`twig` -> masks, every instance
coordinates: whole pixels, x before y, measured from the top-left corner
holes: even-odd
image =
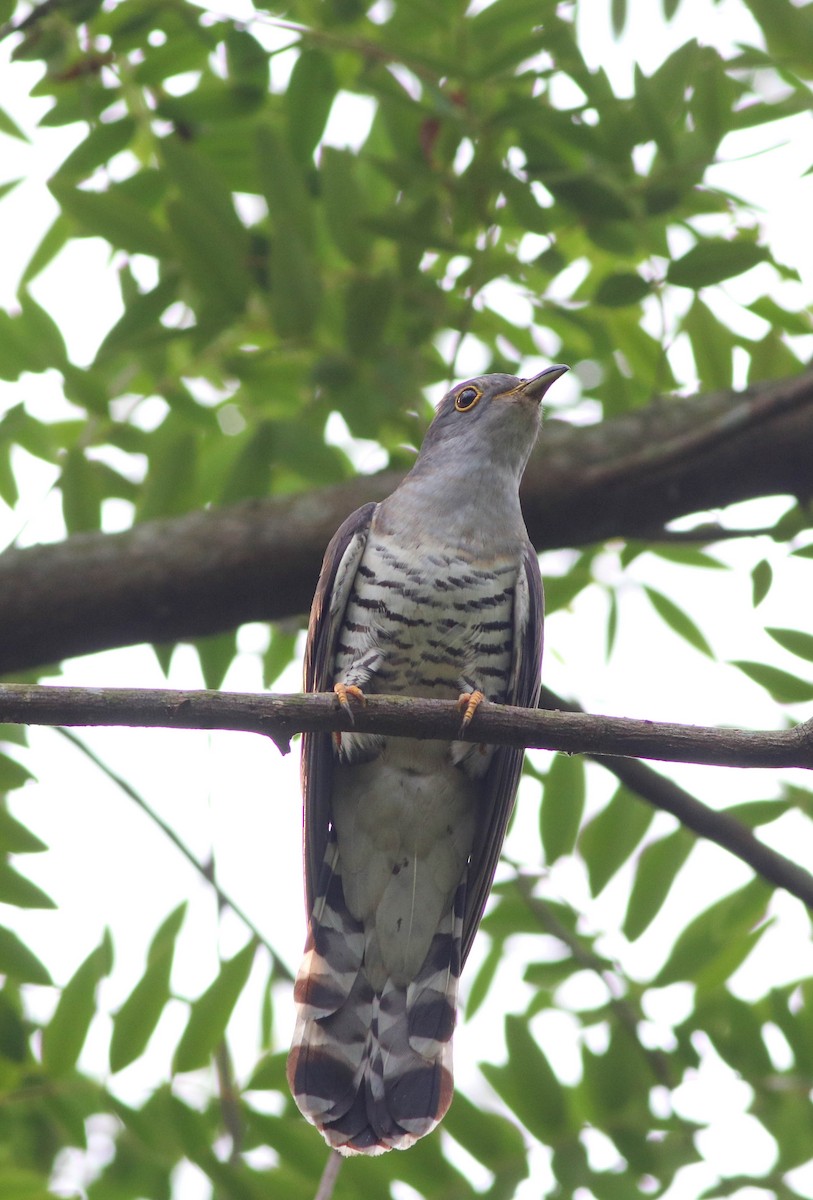
[[[331,1200],[336,1182],[343,1160],[337,1151],[331,1149],[315,1195],[314,1200]]]
[[[682,824],[703,838],[714,842],[746,863],[769,883],[786,889],[811,907],[813,876],[793,861],[762,843],[748,827],[726,813],[709,808],[672,780],[658,773],[645,763],[633,758],[588,753],[589,758],[603,766],[631,791],[650,805],[675,816]],[[549,689],[543,687],[539,703],[545,708],[576,713],[581,711],[578,706],[564,700]]]

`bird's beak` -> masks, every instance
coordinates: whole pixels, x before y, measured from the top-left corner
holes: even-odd
[[[569,370],[568,366],[560,364],[550,366],[531,378],[522,382],[516,390],[520,394],[538,402],[542,399],[551,385]]]

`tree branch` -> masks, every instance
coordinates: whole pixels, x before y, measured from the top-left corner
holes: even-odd
[[[482,703],[462,740],[607,756],[612,769],[650,803],[672,813],[688,827],[738,856],[772,883],[789,891],[813,909],[813,876],[759,841],[750,830],[728,815],[710,809],[662,777],[656,789],[649,775],[642,781],[643,764],[616,762],[616,755],[734,767],[797,767],[813,769],[813,719],[782,732],[710,728],[559,711],[542,711]],[[261,695],[197,691],[109,689],[0,684],[0,722],[53,725],[101,725],[238,730],[265,734],[286,754],[292,734],[302,731],[355,731],[428,738],[459,738],[461,716],[455,702],[372,695],[348,717],[331,692],[314,695]]]
[[[0,686],[0,722],[48,725],[92,725],[234,730],[261,733],[271,738],[283,754],[288,752],[290,737],[299,732],[338,731],[460,740],[577,753],[617,755],[731,767],[813,767],[813,719],[786,730],[766,731],[703,727],[573,712],[534,710],[482,702],[467,730],[461,733],[459,708],[455,702],[373,694],[349,716],[341,709],[333,693],[276,695],[189,690],[70,687],[8,684]]]
[[[358,505],[388,496],[402,476],[391,470],[305,494],[254,501],[143,524],[121,534],[78,533],[63,543],[8,551],[0,556],[0,675],[115,646],[193,638],[226,630],[248,621],[281,619],[307,611],[324,548],[341,521]],[[676,517],[758,496],[780,494],[813,495],[813,371],[794,378],[762,384],[742,392],[724,392],[664,400],[591,426],[576,427],[557,420],[548,421],[523,483],[523,506],[531,538],[538,550],[585,544],[613,537],[657,538],[664,525]]]
[[[673,781],[637,758],[589,752],[588,757],[609,771],[632,792],[651,806],[672,814],[686,827],[699,836],[714,842],[746,863],[771,884],[785,888],[810,905],[810,887],[813,877],[796,863],[772,850],[759,840],[747,826],[728,814],[711,809]],[[540,701],[541,707],[576,713],[583,710],[565,700],[543,686]],[[810,736],[812,721],[789,732]],[[738,730],[741,735],[750,737],[755,735]]]

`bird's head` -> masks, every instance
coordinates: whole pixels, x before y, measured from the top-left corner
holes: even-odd
[[[435,417],[424,438],[416,468],[435,466],[451,467],[453,463],[476,465],[500,465],[521,476],[538,434],[540,422],[540,402],[552,384],[569,370],[567,366],[556,364],[525,380],[506,374],[488,374],[458,384],[444,396],[437,408]]]

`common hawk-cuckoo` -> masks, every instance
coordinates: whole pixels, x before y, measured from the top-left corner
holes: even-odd
[[[523,751],[469,743],[351,734],[308,734],[303,737],[304,863],[309,930],[295,991],[298,1018],[287,1071],[299,1109],[340,1152],[373,1154],[410,1145],[441,1121],[453,1092],[451,1042],[459,977],[486,903],[517,791]],[[525,381],[506,374],[487,375],[458,385],[442,399],[412,470],[388,499],[361,507],[344,522],[327,548],[312,607],[305,662],[306,691],[335,690],[342,705],[362,701],[364,691],[460,699],[466,724],[480,700],[534,707],[539,697],[544,597],[538,564],[521,515],[518,487],[539,430],[541,397],[568,368],[556,365]]]

